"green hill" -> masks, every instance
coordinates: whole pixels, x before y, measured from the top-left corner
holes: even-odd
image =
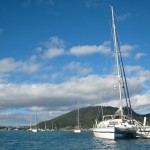
[[[65,129],[69,130],[70,129],[74,129],[77,124],[77,110],[75,110],[58,117],[51,120],[46,121],[47,130],[48,129],[52,129],[52,125],[53,123],[53,128],[58,130],[61,129]],[[82,129],[88,129],[93,127],[93,124],[95,124],[95,119],[101,120],[102,118],[102,113],[100,105],[99,107],[91,107],[81,108],[80,111],[80,125]],[[142,115],[138,114],[133,111],[133,115],[134,119],[135,119],[139,121],[143,122],[144,117],[146,116],[147,118],[147,122],[149,122],[150,124],[150,114]],[[103,114],[105,115],[109,115],[114,114],[117,110],[119,108],[111,107],[103,107]],[[45,122],[42,122],[38,124],[39,129],[40,128],[45,128]],[[126,109],[123,110],[126,112]]]

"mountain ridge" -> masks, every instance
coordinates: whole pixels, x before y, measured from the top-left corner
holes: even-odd
[[[98,106],[88,106],[90,107],[80,108],[80,125],[82,129],[88,129],[92,128],[95,123],[95,119],[102,120],[102,109],[103,111],[103,115],[111,115],[115,113],[116,112],[118,108],[109,106],[102,106],[104,107]],[[77,110],[74,110],[67,113],[50,120],[47,120],[46,123],[47,129],[54,129],[59,130],[63,129],[66,130],[70,130],[75,128],[77,124]],[[146,114],[139,114],[135,112],[132,109],[133,114],[133,118],[143,123],[144,117],[147,117],[147,122],[150,123],[150,113]],[[38,127],[44,129],[45,127],[45,121],[38,123]],[[125,107],[124,109],[125,113],[127,110]]]

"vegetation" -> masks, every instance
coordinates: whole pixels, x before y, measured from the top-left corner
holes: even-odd
[[[95,123],[95,121],[96,119],[100,121],[102,120],[102,114],[106,115],[110,115],[115,113],[116,112],[118,108],[112,107],[103,107],[103,114],[100,106],[98,107],[91,107],[81,108],[80,111],[80,125],[82,129],[88,129],[92,128]],[[62,129],[66,130],[73,129],[76,127],[77,123],[77,110],[75,110],[68,113],[58,117],[51,120],[46,121],[47,130],[48,129],[52,129],[52,128],[56,130],[60,130]],[[150,124],[150,114],[142,115],[138,114],[133,111],[133,118],[141,122],[143,122],[144,117],[147,117],[147,122],[149,122]],[[38,124],[39,129],[40,128],[45,128],[45,122],[42,122]],[[124,108],[124,112],[127,112],[127,110],[128,109]]]

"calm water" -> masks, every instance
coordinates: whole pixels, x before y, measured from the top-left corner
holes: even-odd
[[[91,132],[82,132],[79,134],[72,131],[55,131],[39,132],[35,133],[28,131],[0,131],[0,150],[150,150],[150,139],[144,139],[116,140],[118,141],[110,140],[98,139],[93,137],[93,133]]]

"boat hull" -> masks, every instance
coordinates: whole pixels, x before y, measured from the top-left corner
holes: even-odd
[[[74,132],[76,133],[80,133],[82,131],[79,129],[75,129]]]
[[[114,127],[110,127],[108,128],[94,128],[93,131],[95,137],[100,138],[111,139],[115,139],[115,128]]]
[[[38,132],[38,130],[37,129],[33,129],[30,131],[34,132]]]
[[[103,128],[94,128],[93,131],[95,137],[99,138],[110,139],[115,140],[113,139],[128,138],[134,138],[135,136],[135,132],[133,130],[125,129],[121,129],[114,127],[107,127]]]
[[[142,126],[144,127],[139,127],[139,128],[136,133],[136,137],[139,138],[150,138],[150,127],[148,126]]]

